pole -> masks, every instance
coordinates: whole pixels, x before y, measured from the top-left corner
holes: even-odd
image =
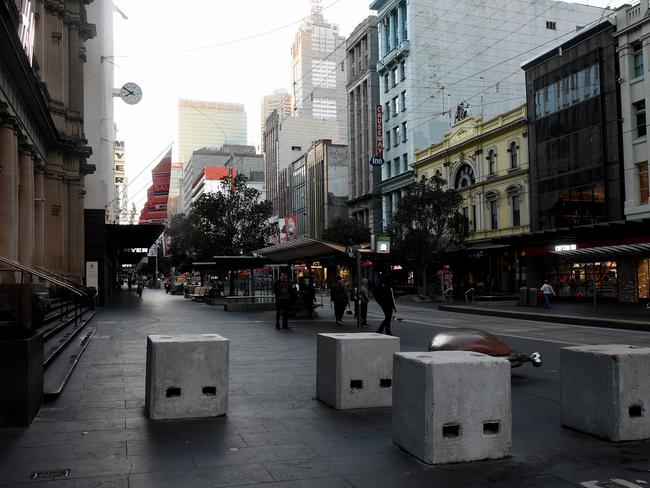
[[[593,278],[593,296],[594,308],[594,312],[597,313],[597,304],[596,283],[596,266],[594,261],[592,270]]]
[[[357,311],[357,327],[361,328],[361,296],[360,292],[361,276],[361,255],[360,250],[361,249],[357,248],[356,253],[356,263],[357,285],[356,289]]]

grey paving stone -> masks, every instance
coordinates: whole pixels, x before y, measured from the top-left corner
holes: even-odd
[[[243,465],[239,466],[228,466],[172,472],[153,472],[129,475],[129,486],[141,488],[159,488],[163,486],[190,488],[201,488],[235,486],[250,485],[274,481],[262,465]]]
[[[292,460],[312,459],[319,456],[305,444],[294,444],[292,445],[266,446],[262,447],[232,448],[216,450],[205,450],[194,455],[195,463],[197,467],[206,467],[245,464],[253,464]]]

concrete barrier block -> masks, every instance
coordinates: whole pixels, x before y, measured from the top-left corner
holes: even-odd
[[[398,352],[400,348],[399,338],[375,333],[334,333],[332,334],[318,334],[317,341],[317,398],[327,404],[338,409],[370,408],[390,406],[392,401],[393,367],[393,353]]]
[[[147,342],[147,357],[145,407],[147,415],[153,420],[209,417],[224,415],[227,409],[229,378],[229,340],[217,334],[182,334],[180,335],[149,335]]]
[[[647,375],[650,370],[650,348],[626,345],[599,345],[562,348],[560,360],[561,370],[561,421],[564,426],[613,441],[630,441],[650,438],[650,382]]]
[[[440,351],[433,352],[395,353],[394,358],[393,415],[393,441],[405,450],[428,464],[435,464],[504,458],[511,454],[511,367],[508,360],[467,351]]]

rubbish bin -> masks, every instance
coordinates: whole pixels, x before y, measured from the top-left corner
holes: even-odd
[[[519,306],[526,306],[528,303],[528,294],[527,289],[526,287],[523,287],[519,288]]]
[[[538,305],[538,295],[537,297],[538,289],[536,288],[529,288],[528,291],[528,306],[535,307],[539,306]]]

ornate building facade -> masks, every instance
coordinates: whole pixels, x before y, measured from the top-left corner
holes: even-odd
[[[29,267],[40,267],[81,281],[84,269],[84,177],[94,171],[94,166],[86,164],[91,151],[87,144],[83,127],[83,64],[85,60],[84,42],[94,35],[94,26],[86,22],[86,0],[0,0],[0,255]],[[14,272],[1,272],[0,279],[3,284],[17,279]]]

